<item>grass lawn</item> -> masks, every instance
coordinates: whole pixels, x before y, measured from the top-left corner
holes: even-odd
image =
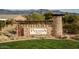
[[[4,43],[0,43],[0,49],[69,49],[74,48],[72,49],[79,48],[79,40],[78,42],[69,40],[24,40],[26,41],[22,41],[10,42]]]

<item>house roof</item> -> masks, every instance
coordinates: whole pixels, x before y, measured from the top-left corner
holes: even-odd
[[[14,19],[14,20],[19,21],[23,21],[28,20],[26,18],[20,15],[18,17],[17,15]]]

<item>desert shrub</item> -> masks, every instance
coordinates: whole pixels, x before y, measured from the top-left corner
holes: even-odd
[[[78,16],[66,14],[63,18],[63,24],[64,32],[70,34],[79,34],[79,20]]]

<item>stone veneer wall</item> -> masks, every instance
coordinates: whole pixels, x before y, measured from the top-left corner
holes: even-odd
[[[39,22],[39,20],[36,24],[36,22],[31,23],[27,23],[21,24],[19,25],[22,26],[24,29],[24,37],[51,37],[52,36],[53,28],[53,21],[49,22]],[[47,35],[39,35],[41,36],[35,35],[30,35],[30,29],[33,28],[46,28],[47,30]],[[19,30],[19,29],[18,28],[18,30]],[[19,34],[19,33],[18,32],[18,34]]]

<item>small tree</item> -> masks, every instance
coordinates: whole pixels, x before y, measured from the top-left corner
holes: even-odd
[[[0,31],[5,25],[5,21],[0,20]]]
[[[42,14],[34,12],[33,14],[32,12],[31,18],[34,20],[44,20],[45,18]]]
[[[13,19],[11,19],[6,21],[6,25],[12,25],[17,22]]]
[[[63,24],[64,32],[70,34],[79,34],[79,18],[76,17],[78,16],[67,14],[66,14],[63,19]]]
[[[27,20],[31,20],[31,15],[24,15],[24,16],[26,19]]]
[[[53,13],[49,12],[44,14],[45,18],[45,20],[49,20],[52,19],[52,14]]]

